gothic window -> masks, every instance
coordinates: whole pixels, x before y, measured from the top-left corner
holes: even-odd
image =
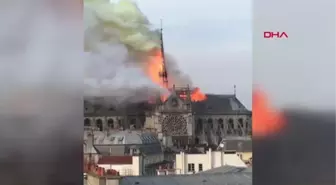
[[[247,120],[245,123],[245,128],[249,128],[249,122]]]
[[[199,138],[197,137],[196,136],[195,143],[196,144],[200,144]]]
[[[243,119],[241,118],[238,119],[239,126],[240,128],[244,128]]]
[[[197,124],[197,130],[200,131],[203,129],[203,124],[202,119],[198,119]]]
[[[239,136],[243,136],[243,132],[242,129],[240,129],[237,131]]]
[[[130,121],[130,124],[131,128],[136,128],[136,119],[132,118]]]
[[[220,118],[218,121],[218,125],[220,129],[224,129],[224,126],[223,119]]]
[[[208,120],[209,128],[213,129],[211,128],[213,128],[213,121],[210,117]]]
[[[234,125],[233,120],[231,117],[228,121],[228,128],[227,133],[229,134],[233,134],[234,132],[233,128],[234,130]]]
[[[103,129],[103,124],[101,119],[97,119],[96,122],[96,128],[97,126],[99,130],[102,131]]]
[[[122,120],[120,119],[118,119],[118,128],[121,128],[122,126]]]
[[[89,127],[91,124],[91,122],[89,118],[85,118],[84,122],[84,126]]]
[[[114,128],[114,120],[112,119],[108,119],[108,127],[110,128]]]
[[[163,120],[162,127],[163,132],[165,135],[176,136],[184,136],[188,134],[187,129],[187,123],[186,119],[181,116],[177,115],[168,115],[170,116],[166,116]]]
[[[175,98],[171,100],[171,103],[173,107],[177,107],[178,106],[178,102],[176,98]]]
[[[232,129],[234,128],[233,119],[231,117],[228,121],[229,124],[229,128]]]

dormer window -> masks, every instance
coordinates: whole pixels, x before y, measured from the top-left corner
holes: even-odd
[[[119,137],[118,140],[118,144],[123,144],[124,137]]]
[[[178,102],[176,98],[175,98],[171,100],[171,103],[173,107],[177,107],[178,106]]]

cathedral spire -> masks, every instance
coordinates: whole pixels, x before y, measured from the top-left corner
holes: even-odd
[[[163,34],[162,19],[161,21],[160,35],[161,49],[162,65],[162,70],[159,75],[162,79],[162,80],[164,87],[168,88],[168,74],[166,68],[165,56],[163,40]]]
[[[236,96],[236,85],[234,85],[234,96]]]

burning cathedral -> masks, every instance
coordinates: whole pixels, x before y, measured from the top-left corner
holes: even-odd
[[[246,108],[239,100],[235,94],[203,94],[200,89],[187,86],[183,87],[178,87],[172,84],[169,88],[168,78],[163,47],[162,30],[161,35],[160,66],[155,75],[160,81],[160,85],[169,90],[169,95],[159,95],[146,101],[134,103],[129,103],[119,107],[104,104],[104,97],[96,98],[87,98],[84,103],[84,125],[85,129],[92,129],[104,132],[108,132],[112,130],[135,130],[155,133],[164,146],[185,146],[191,144],[205,144],[217,146],[225,138],[245,138],[251,135],[252,128],[251,123],[251,111]]]

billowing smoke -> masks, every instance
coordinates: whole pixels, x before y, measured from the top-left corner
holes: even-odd
[[[168,55],[166,53],[165,57],[165,61],[168,75],[168,79],[170,83],[174,83],[169,86],[176,85],[177,87],[181,87],[192,86],[192,82],[189,76],[179,69],[179,67],[176,60],[172,57],[174,56]]]
[[[3,184],[10,185],[24,184],[29,185],[49,185],[70,184],[79,185],[84,183],[78,177],[84,173],[80,170],[83,162],[81,158],[83,149],[81,136],[83,135],[82,83],[83,63],[81,43],[83,39],[82,31],[81,8],[79,1],[58,0],[60,1],[42,0],[27,1],[23,0],[5,0],[0,2],[0,20],[1,24],[0,33],[0,87],[0,120],[1,124],[0,133],[0,178]]]
[[[151,95],[164,90],[151,80],[146,72],[148,69],[154,53],[160,50],[160,31],[151,28],[153,27],[149,22],[145,15],[141,12],[135,3],[130,0],[120,0],[116,3],[111,3],[106,0],[84,0],[84,7],[85,37],[85,50],[87,54],[87,66],[85,82],[86,88],[85,92],[87,96],[92,96],[117,97],[118,101],[112,103],[118,102],[121,103],[125,100],[140,101],[145,100]],[[189,78],[181,72],[172,57],[167,56],[166,59],[169,80],[178,86],[190,84]]]

